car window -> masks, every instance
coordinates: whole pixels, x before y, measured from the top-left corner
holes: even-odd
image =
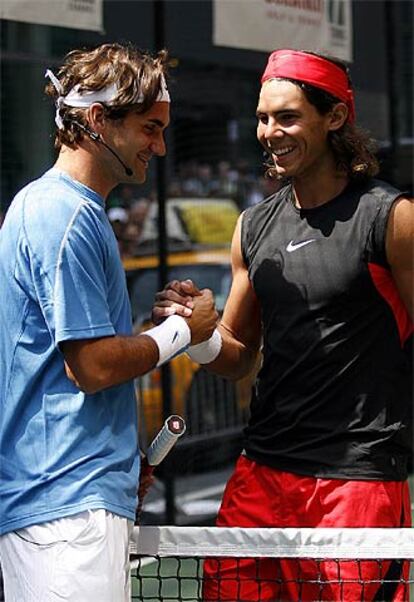
[[[169,268],[169,280],[175,279],[180,280],[191,279],[201,288],[208,288],[213,291],[216,301],[216,306],[219,311],[222,311],[229,292],[231,281],[231,270],[229,265],[183,265]],[[155,269],[148,269],[140,270],[129,276],[129,286],[133,319],[135,326],[150,318],[152,308],[154,301],[155,294],[159,289],[158,271]]]

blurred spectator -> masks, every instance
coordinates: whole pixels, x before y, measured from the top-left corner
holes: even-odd
[[[110,221],[114,225],[119,229],[122,225],[128,222],[129,216],[128,211],[121,207],[111,207],[108,212],[108,217]]]
[[[129,209],[132,204],[136,201],[139,196],[138,187],[133,185],[125,184],[117,186],[111,194],[107,204],[109,208],[116,207],[121,207],[125,209]]]
[[[119,249],[121,256],[125,254],[126,249],[125,240],[125,230],[128,223],[129,216],[127,210],[121,207],[111,207],[108,211],[108,218],[111,224],[118,242]]]
[[[133,203],[130,209],[128,223],[125,229],[124,236],[126,248],[125,253],[130,256],[136,255],[142,232],[145,219],[148,213],[151,202],[148,198],[141,198]]]
[[[129,221],[139,227],[140,231],[142,230],[143,224],[148,213],[151,201],[145,198],[141,198],[136,201],[131,205],[129,213]]]
[[[213,183],[214,185],[213,178],[212,167],[207,164],[202,164],[198,167],[197,174],[200,187],[201,196],[210,196],[212,191]]]
[[[241,211],[247,208],[249,205],[257,203],[257,177],[251,170],[247,161],[241,159],[236,166],[236,170],[238,174],[237,185],[237,189],[235,199]],[[251,194],[254,188],[256,192],[254,199],[254,202],[252,202]]]
[[[278,190],[281,186],[277,181],[261,176],[257,176],[245,160],[240,160],[235,167],[229,162],[224,160],[219,162],[215,168],[211,165],[193,160],[179,164],[176,175],[169,181],[167,194],[168,198],[189,197],[204,198],[211,197],[234,199],[241,211],[250,206],[258,203]],[[149,198],[135,198],[136,191],[133,185],[122,185],[117,188],[117,193],[111,201],[108,215],[119,243],[120,252],[123,257],[136,255],[139,251],[139,244],[144,222],[152,202],[156,202],[156,192],[152,191]]]
[[[236,170],[232,169],[230,163],[226,161],[220,161],[217,166],[217,178],[215,184],[216,189],[214,193],[218,196],[229,197],[233,198],[237,192],[237,188],[238,174]]]
[[[180,178],[174,178],[169,182],[168,189],[168,197],[171,198],[175,198],[183,196],[183,193],[181,183],[179,179]]]
[[[235,200],[241,210],[252,204],[259,202],[265,196],[260,197],[262,189],[260,178],[251,169],[247,161],[241,159],[234,168],[228,161],[220,161],[214,173],[211,165],[205,163],[199,164],[195,159],[179,165],[177,174],[169,184],[168,193],[170,197],[214,197],[231,198]]]
[[[191,161],[180,164],[178,172],[178,177],[180,182],[182,194],[185,196],[201,196],[201,188],[200,184],[198,180],[197,171],[198,165],[196,161]]]
[[[123,243],[122,248],[123,250],[121,254],[125,257],[130,257],[136,255],[138,248],[140,236],[142,231],[142,227],[132,222],[128,222],[125,227],[123,234]]]
[[[121,186],[121,191],[120,198],[121,202],[120,205],[127,209],[131,207],[137,199],[139,194],[138,190],[139,190],[137,186],[134,186],[125,184]]]

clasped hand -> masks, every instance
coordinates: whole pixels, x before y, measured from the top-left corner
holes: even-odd
[[[191,344],[194,345],[210,338],[217,325],[218,317],[218,313],[215,307],[214,298],[211,289],[205,289],[199,290],[197,286],[190,280],[181,281],[173,280],[166,285],[164,289],[156,294],[155,301],[152,312],[152,320],[154,324],[158,325],[165,319],[174,314],[185,318],[191,330]]]

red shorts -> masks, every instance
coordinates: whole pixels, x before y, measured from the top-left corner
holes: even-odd
[[[232,527],[410,527],[411,515],[408,482],[363,481],[313,478],[280,471],[259,464],[241,456],[227,485],[216,526]],[[327,561],[264,559],[207,559],[204,564],[204,577],[203,600],[209,601],[290,602],[321,600],[355,602],[381,600],[397,602],[406,602],[409,598],[407,586],[402,583],[379,586],[377,577],[387,575],[398,582],[400,576],[408,577],[408,562],[402,565],[392,561],[381,561],[344,562]],[[346,584],[314,584],[306,581],[321,582],[338,580],[338,571]],[[302,582],[294,582],[299,572]],[[380,588],[391,587],[387,591]]]

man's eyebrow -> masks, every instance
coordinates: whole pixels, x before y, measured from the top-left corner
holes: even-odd
[[[148,122],[157,126],[161,128],[165,127],[166,125],[163,121],[155,118],[151,119],[149,119]]]
[[[268,113],[275,116],[279,116],[288,113],[300,114],[299,110],[295,108],[285,108],[275,111],[271,111]],[[265,111],[263,111],[258,109],[257,111],[256,109],[256,117],[260,117],[258,116],[265,114],[269,114]]]

